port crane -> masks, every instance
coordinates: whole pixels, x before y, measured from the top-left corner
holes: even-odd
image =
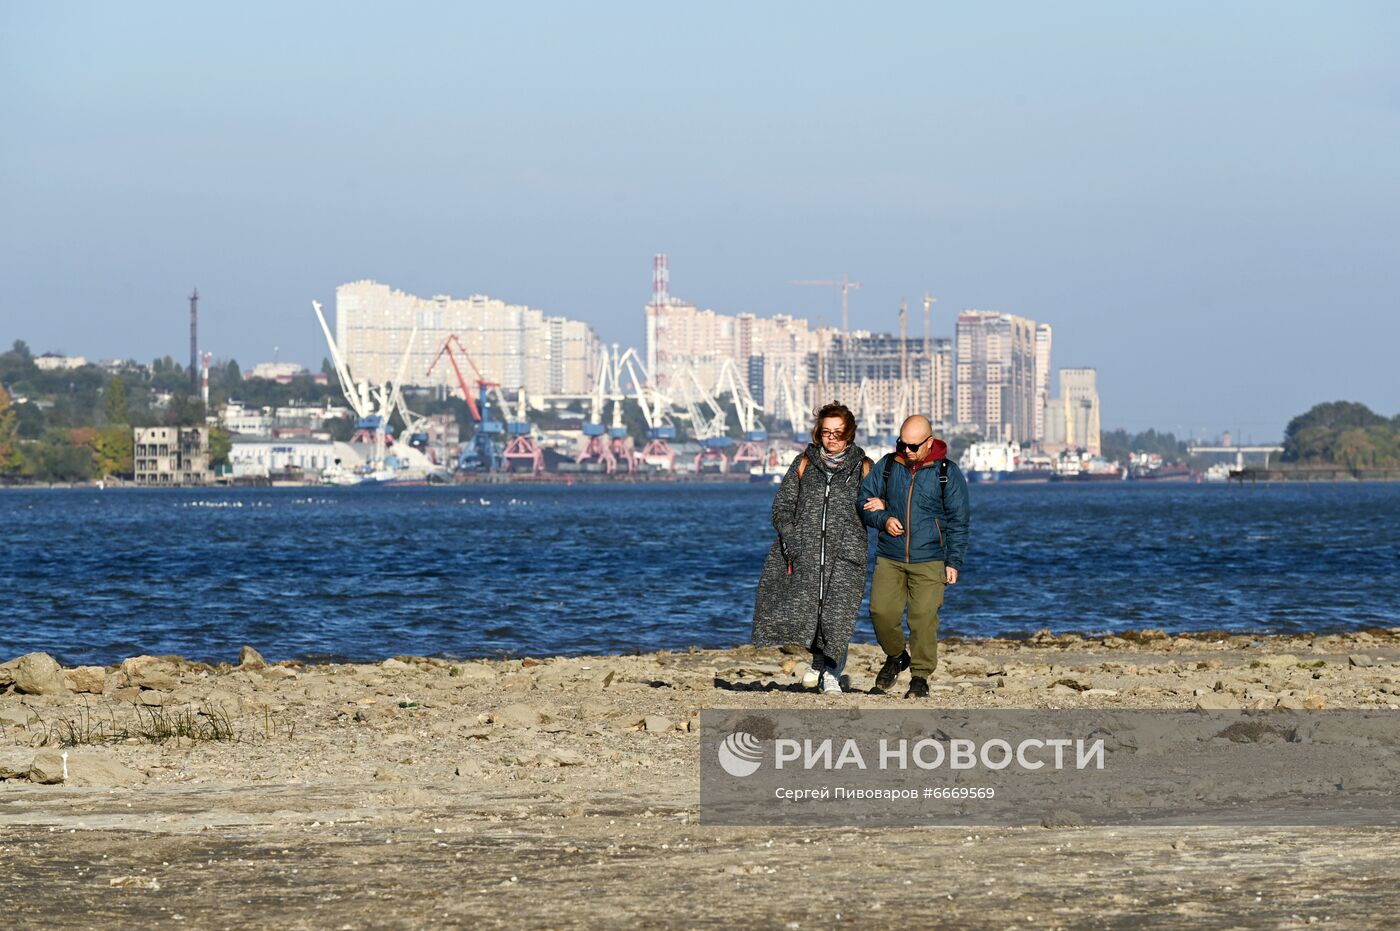
[[[514,462],[524,462],[532,475],[541,475],[546,470],[544,453],[534,434],[534,429],[528,418],[528,408],[526,392],[523,386],[518,389],[516,407],[512,410],[499,388],[493,389],[498,405],[506,418],[506,431],[510,438],[507,442],[502,455],[504,469],[511,472]]]
[[[602,465],[605,473],[610,474],[616,471],[617,463],[608,429],[603,423],[604,408],[609,397],[609,376],[612,369],[612,359],[607,348],[603,347],[599,352],[593,390],[589,399],[589,408],[587,418],[581,427],[582,441],[575,460],[579,465],[592,460]]]
[[[430,376],[439,361],[446,356],[454,372],[460,389],[475,425],[471,446],[463,450],[458,463],[459,469],[489,472],[497,470],[499,462],[494,438],[504,432],[503,423],[490,417],[490,389],[499,388],[499,383],[486,380],[457,335],[451,333],[445,340],[427,371]],[[458,353],[466,360],[476,377],[477,396],[474,398],[458,362]]]
[[[728,473],[730,463],[726,452],[734,443],[728,435],[727,417],[725,411],[701,382],[691,363],[687,361],[676,369],[675,382],[679,390],[679,404],[689,417],[692,434],[701,449],[694,459],[695,472],[700,473],[707,465],[714,464],[721,473]],[[707,412],[701,410],[702,404]]]
[[[669,416],[670,399],[656,388],[646,367],[634,349],[629,348],[622,356],[620,362],[625,369],[633,394],[647,427],[647,442],[640,455],[642,463],[667,472],[674,472],[676,455],[670,444],[676,437],[676,429]]]
[[[401,395],[398,384],[402,382],[408,357],[407,350],[400,363],[399,377],[396,382],[372,385],[366,380],[355,381],[327,323],[320,302],[313,301],[312,306],[324,334],[344,397],[356,416],[356,431],[351,441],[368,444],[371,450],[368,464],[370,473],[378,471],[384,463],[386,447],[390,441],[388,435],[390,418]],[[410,350],[417,333],[415,327],[410,336],[408,349]]]
[[[758,418],[758,412],[764,409],[754,399],[742,380],[738,378],[736,366],[732,359],[725,358],[715,385],[715,395],[721,395],[728,392],[734,404],[742,433],[742,440],[731,457],[731,465],[735,467],[761,463],[764,458],[763,444],[767,443],[769,433]]]

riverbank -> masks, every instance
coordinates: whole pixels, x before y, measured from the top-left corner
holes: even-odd
[[[59,671],[39,658],[0,667],[0,802],[0,859],[11,920],[21,926],[252,927],[274,907],[284,928],[472,926],[583,927],[624,924],[782,927],[903,926],[922,920],[967,927],[1120,925],[1154,921],[1200,926],[1373,926],[1400,879],[1400,833],[1373,829],[1078,828],[822,830],[720,828],[698,825],[697,716],[705,708],[908,707],[901,695],[867,695],[881,657],[873,646],[857,645],[849,663],[853,692],[829,698],[801,690],[802,655],[748,648],[639,655],[467,662],[402,657],[371,665],[264,664],[249,650],[237,666],[138,657],[118,666]],[[1325,636],[1177,636],[1149,631],[1093,640],[1044,632],[1029,641],[949,641],[933,683],[932,705],[963,708],[1400,708],[1400,629]]]

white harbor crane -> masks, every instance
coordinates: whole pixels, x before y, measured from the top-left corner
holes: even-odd
[[[620,358],[619,375],[625,369],[629,386],[647,427],[647,442],[640,454],[641,462],[652,468],[667,472],[675,472],[675,453],[669,442],[676,438],[676,430],[669,415],[670,400],[655,385],[647,368],[635,350],[629,347]]]
[[[728,473],[729,461],[725,451],[733,444],[729,437],[726,413],[703,384],[689,361],[684,361],[673,372],[673,384],[678,393],[677,398],[680,407],[689,417],[692,435],[701,448],[695,459],[694,467],[697,474],[710,464],[716,465],[721,473]]]
[[[726,358],[721,367],[716,383],[714,394],[718,396],[728,392],[734,404],[742,433],[742,440],[731,457],[731,464],[736,467],[761,463],[764,458],[764,445],[768,439],[768,432],[757,416],[764,409],[752,396],[744,382],[738,377],[736,365],[732,359]]]
[[[370,448],[365,469],[365,477],[372,481],[383,481],[406,477],[441,477],[447,473],[435,465],[421,452],[406,442],[396,448],[392,457],[386,456],[387,436],[390,419],[397,408],[403,412],[401,387],[406,377],[408,360],[417,334],[416,327],[412,331],[395,379],[375,385],[363,380],[356,382],[328,326],[320,302],[313,301],[312,306],[324,334],[344,397],[357,417],[356,432],[352,440],[367,443]],[[405,422],[410,433],[420,421],[412,412],[405,412]]]
[[[587,417],[582,425],[582,442],[575,461],[580,464],[590,461],[600,462],[606,474],[612,474],[617,468],[616,458],[612,450],[608,430],[603,424],[603,410],[608,397],[609,377],[612,366],[612,360],[607,347],[602,347],[599,352],[593,389],[589,401]]]

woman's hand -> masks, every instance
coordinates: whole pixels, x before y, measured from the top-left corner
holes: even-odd
[[[881,498],[871,498],[864,504],[864,510],[871,511],[883,510],[887,507]]]

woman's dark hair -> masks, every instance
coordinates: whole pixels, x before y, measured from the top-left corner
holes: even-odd
[[[843,438],[848,444],[854,441],[857,427],[854,415],[845,405],[838,403],[830,403],[823,406],[816,412],[812,435],[813,442],[820,446],[821,442],[820,433],[822,421],[832,417],[839,417],[843,423]]]

